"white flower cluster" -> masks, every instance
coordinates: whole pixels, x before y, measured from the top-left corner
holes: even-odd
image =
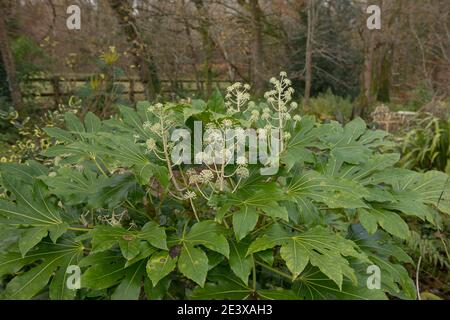
[[[164,111],[164,105],[162,103],[158,103],[154,105],[152,105],[149,107],[147,109],[148,112],[158,115],[162,115],[162,114]]]
[[[159,136],[161,136],[163,132],[161,124],[159,122],[152,124],[151,122],[147,121],[143,123],[143,127],[144,129],[152,132],[158,135]]]
[[[271,117],[272,110],[271,109],[266,107],[266,108],[263,109],[263,112],[261,116],[261,119],[266,121],[270,119]]]
[[[245,179],[249,177],[249,171],[247,167],[245,166],[239,166],[236,170],[236,172],[235,172],[238,177],[241,178]]]
[[[156,145],[156,141],[154,139],[150,138],[146,140],[146,147],[148,152],[151,152],[155,150],[157,146]]]
[[[290,79],[287,78],[286,72],[280,72],[280,79],[275,78],[271,78],[270,83],[274,85],[274,89],[266,92],[264,96],[267,102],[271,108],[265,108],[261,117],[262,120],[266,120],[268,124],[264,127],[266,128],[275,127],[280,129],[282,142],[291,139],[291,134],[283,129],[288,121],[292,119],[296,122],[300,121],[301,119],[300,115],[291,116],[291,111],[298,109],[298,104],[291,99],[295,90],[291,87],[292,83]]]
[[[183,197],[185,200],[194,199],[197,197],[196,193],[192,191],[186,191],[183,196]]]
[[[250,88],[251,88],[249,84],[244,84],[237,82],[227,88],[227,93],[225,97],[226,100],[225,105],[229,114],[245,111],[243,109],[247,103],[250,99],[250,95],[249,92]]]
[[[213,181],[215,177],[214,172],[208,169],[205,169],[200,172],[200,174],[196,174],[195,170],[187,172],[189,180],[189,184],[199,184],[208,183]]]
[[[260,118],[260,114],[259,110],[255,109],[251,111],[251,114],[250,121],[255,122],[259,120]]]
[[[289,102],[292,100],[292,96],[295,91],[291,86],[292,84],[291,80],[286,78],[287,76],[286,72],[280,72],[280,80],[274,77],[270,79],[270,83],[274,85],[274,89],[269,91],[265,92],[264,97],[270,105],[271,104],[276,111],[285,113],[291,110],[295,110],[299,105],[295,102]],[[290,108],[288,111],[288,104]]]

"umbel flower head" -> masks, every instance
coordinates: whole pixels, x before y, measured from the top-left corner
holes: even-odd
[[[285,146],[284,141],[288,141],[291,137],[288,131],[284,130],[287,123],[293,119],[296,122],[300,121],[301,117],[296,114],[293,118],[291,115],[292,111],[298,108],[298,104],[291,99],[295,90],[291,87],[292,83],[290,79],[287,78],[287,72],[280,72],[280,78],[278,79],[274,77],[270,79],[270,83],[273,85],[273,89],[265,92],[264,97],[266,100],[269,107],[264,108],[260,117],[261,120],[265,122],[264,128],[268,130],[272,128],[280,130],[280,150],[283,151]]]
[[[150,138],[146,141],[146,143],[147,151],[151,151],[155,150],[156,146],[156,143],[154,139]]]
[[[214,178],[214,173],[210,170],[202,170],[200,174],[201,178],[202,178],[202,182],[205,183],[212,181]]]
[[[184,193],[183,198],[187,200],[191,199],[195,199],[197,196],[195,192],[191,191],[188,191]]]
[[[227,114],[231,114],[244,111],[243,109],[247,103],[250,99],[249,91],[251,87],[248,83],[243,85],[239,82],[237,82],[227,88],[227,93],[225,96],[225,105],[227,108]]]
[[[236,170],[236,175],[241,178],[245,179],[249,177],[249,170],[244,166],[239,166]]]

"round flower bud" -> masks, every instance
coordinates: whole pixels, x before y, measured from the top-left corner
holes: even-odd
[[[146,146],[148,151],[152,151],[156,149],[156,143],[154,139],[151,138],[146,141]]]
[[[210,170],[202,170],[200,174],[202,178],[202,182],[206,183],[212,181],[214,179],[214,175],[212,171]]]
[[[236,169],[236,175],[241,178],[245,178],[244,179],[249,177],[249,171],[246,167],[242,166],[241,166]]]

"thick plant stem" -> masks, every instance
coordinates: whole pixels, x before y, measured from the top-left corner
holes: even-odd
[[[197,213],[195,206],[191,198],[190,200],[189,198],[191,206],[193,210],[193,212],[198,223],[200,220]]]
[[[256,285],[257,287],[256,274],[256,268],[255,259],[252,253],[252,280],[253,290],[255,293],[257,288]]]
[[[69,227],[68,230],[77,231],[79,231],[88,232],[92,230],[91,228],[83,228],[73,227]]]
[[[263,263],[256,260],[255,263],[268,270],[274,273],[275,273],[280,276],[291,281],[293,280],[291,276],[281,271],[271,267]]]
[[[177,182],[173,173],[172,167],[169,156],[168,151],[167,139],[164,130],[164,125],[162,117],[160,120],[161,126],[161,136],[163,144],[163,151],[170,177],[176,189],[178,190],[181,194],[182,190]]]

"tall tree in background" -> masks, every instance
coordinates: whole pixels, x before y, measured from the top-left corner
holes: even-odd
[[[328,91],[338,96],[355,98],[359,93],[359,79],[354,74],[360,74],[361,54],[355,47],[355,41],[352,37],[352,31],[358,12],[354,9],[351,0],[344,0],[333,2],[320,0],[315,3],[315,12],[316,20],[314,24],[314,33],[312,39],[313,45],[307,51],[308,20],[308,7],[306,3],[298,8],[299,27],[291,37],[289,45],[290,50],[289,55],[290,66],[289,73],[295,75],[295,82],[299,93],[307,96],[304,92],[307,86],[310,91],[309,98]],[[310,84],[306,86],[306,78],[307,62],[310,62]],[[312,52],[311,59],[306,59],[306,51]]]
[[[197,58],[198,53],[196,51],[194,47],[192,34],[191,33],[192,26],[189,22],[189,20],[186,8],[186,2],[185,0],[181,0],[181,5],[182,19],[187,39],[188,40],[187,45],[191,56],[191,60],[192,72],[193,72],[196,83],[197,88],[201,88],[201,84],[199,72],[196,64]]]
[[[396,1],[390,2],[380,1],[379,3],[381,7],[383,19],[382,29],[378,31],[376,30],[372,30],[376,39],[373,65],[372,88],[373,96],[378,101],[387,103],[390,102],[392,78],[392,74],[393,58],[394,60],[397,39],[401,33],[398,24],[399,17],[401,14],[403,1]]]
[[[16,69],[13,56],[11,52],[10,42],[8,36],[7,27],[5,19],[8,8],[6,0],[0,0],[0,12],[1,10],[0,19],[0,49],[3,63],[3,67],[6,74],[9,87],[9,90],[12,102],[16,108],[20,110],[22,106],[22,96],[20,88],[17,77]]]
[[[359,34],[363,43],[363,63],[361,75],[361,85],[360,94],[356,101],[356,102],[352,111],[352,118],[363,116],[368,108],[372,103],[374,99],[373,81],[374,77],[374,68],[375,52],[379,35],[379,30],[369,30],[367,27],[367,17],[364,5],[361,9],[362,13],[359,28]]]
[[[110,6],[116,15],[119,23],[122,27],[127,38],[128,43],[130,43],[132,47],[131,51],[134,57],[140,74],[141,80],[145,83],[144,90],[147,99],[154,99],[159,92],[159,81],[154,61],[150,50],[142,37],[142,34],[137,25],[135,16],[133,14],[133,9],[128,0],[107,0]]]
[[[208,96],[211,94],[212,90],[213,73],[212,66],[212,61],[215,45],[211,33],[211,22],[209,18],[208,9],[203,0],[193,0],[194,3],[198,12],[199,20],[199,26],[198,30],[201,36],[202,41],[202,45],[204,57],[203,68],[203,74],[205,83],[206,95]]]
[[[264,13],[261,8],[259,0],[238,0],[239,4],[250,14],[251,18],[252,33],[251,58],[251,78],[255,94],[261,94],[264,88],[264,45],[263,40],[264,17]]]
[[[308,0],[307,17],[308,21],[307,26],[306,44],[305,65],[305,79],[304,100],[304,104],[308,105],[311,93],[312,74],[313,68],[312,64],[314,37],[315,30],[317,18],[316,0]]]
[[[253,30],[254,44],[252,48],[252,69],[254,90],[256,94],[260,94],[263,90],[264,84],[263,72],[264,66],[264,58],[263,35],[263,13],[259,4],[258,0],[250,0],[250,10],[252,18],[252,26]]]

